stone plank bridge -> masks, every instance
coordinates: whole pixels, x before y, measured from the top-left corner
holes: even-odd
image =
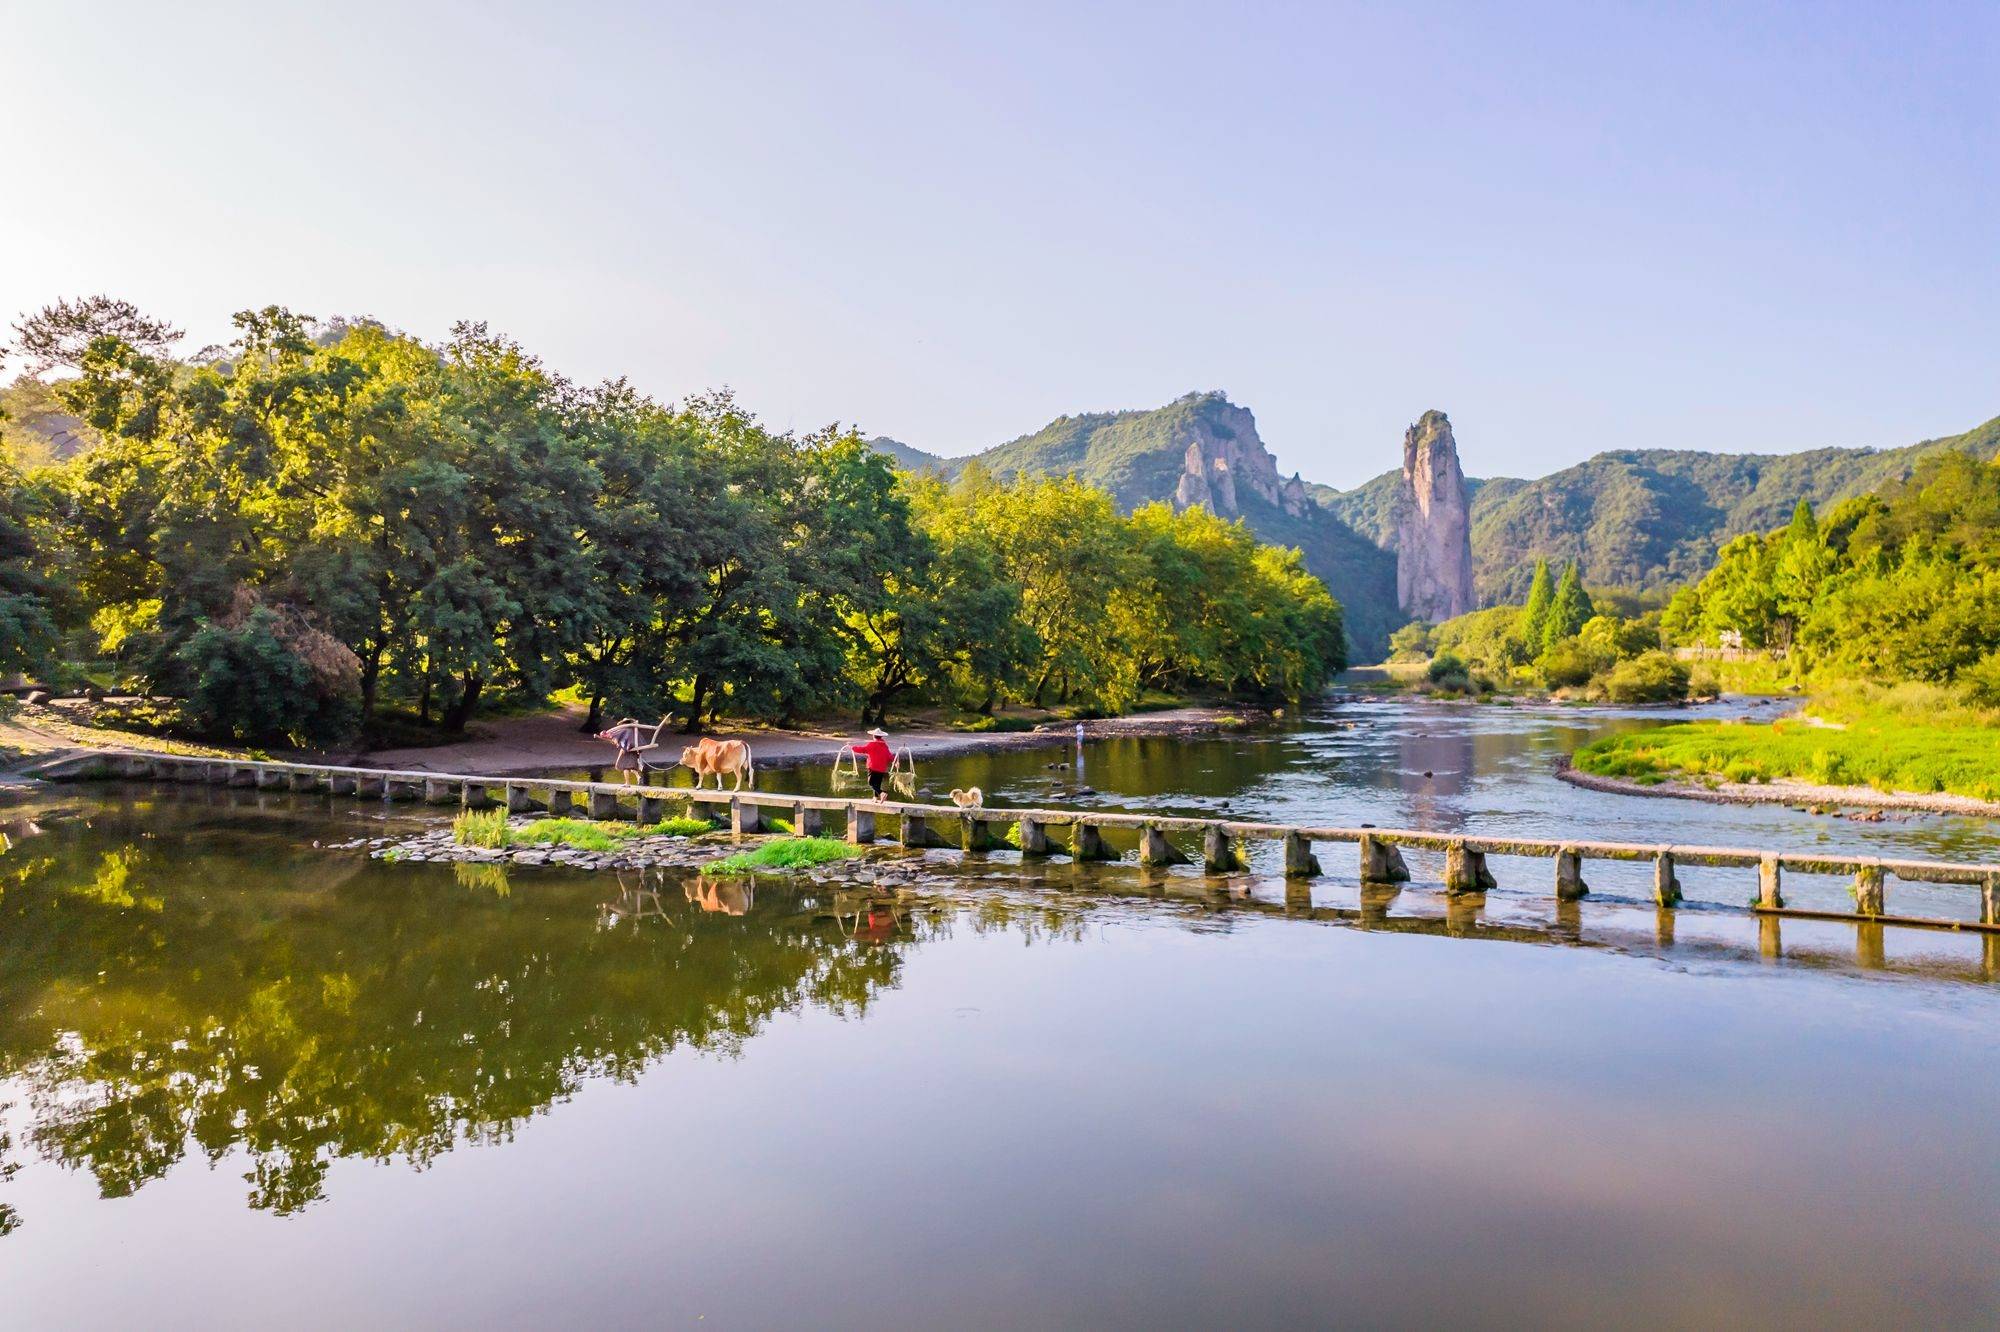
[[[953,846],[976,853],[1008,843],[1027,858],[1063,854],[1080,861],[1120,859],[1104,840],[1108,831],[1136,838],[1138,862],[1155,867],[1198,862],[1211,874],[1243,871],[1245,842],[1264,841],[1279,845],[1286,877],[1308,878],[1322,873],[1315,848],[1342,844],[1355,846],[1361,882],[1392,883],[1409,880],[1404,849],[1443,853],[1446,893],[1476,894],[1496,885],[1487,860],[1498,855],[1553,861],[1552,892],[1561,901],[1587,895],[1584,865],[1591,860],[1651,863],[1654,900],[1666,908],[1681,904],[1678,867],[1696,865],[1755,871],[1757,912],[2000,933],[2000,866],[1726,847],[1515,838],[1367,827],[1305,826],[1068,809],[982,808],[762,792],[709,790],[529,777],[489,777],[119,751],[86,751],[46,762],[34,775],[57,781],[115,779],[194,783],[478,808],[503,806],[515,814],[537,811],[652,823],[666,816],[670,804],[723,811],[737,840],[762,832],[765,812],[784,816],[799,835],[825,835],[835,819],[848,842],[868,845],[883,836],[907,847]],[[1892,880],[1966,886],[1977,898],[1978,921],[1890,913],[1887,884]],[[1852,876],[1853,912],[1804,911],[1786,907],[1782,885],[1786,873]]]

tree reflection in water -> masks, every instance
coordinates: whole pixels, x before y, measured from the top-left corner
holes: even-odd
[[[289,1214],[322,1197],[330,1163],[345,1156],[425,1165],[461,1142],[507,1141],[519,1124],[598,1078],[630,1079],[667,1052],[687,1048],[733,1057],[772,1015],[808,1006],[857,1015],[897,976],[903,951],[940,923],[933,915],[856,930],[854,906],[790,889],[755,895],[748,887],[542,874],[510,884],[498,867],[391,866],[293,849],[295,840],[223,828],[170,832],[163,820],[136,834],[126,819],[63,822],[0,858],[0,1072],[15,1088],[17,1141],[0,1140],[0,1171],[12,1172],[24,1150],[91,1172],[105,1197],[128,1195],[195,1152],[213,1162],[239,1146],[247,1155],[250,1206]]]

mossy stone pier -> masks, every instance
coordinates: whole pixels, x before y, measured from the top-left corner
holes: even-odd
[[[1155,868],[1198,863],[1208,875],[1234,874],[1249,868],[1248,844],[1276,843],[1285,877],[1295,884],[1323,873],[1314,844],[1353,843],[1364,892],[1410,880],[1406,851],[1443,855],[1445,892],[1468,899],[1497,886],[1492,857],[1540,858],[1554,861],[1553,896],[1564,903],[1586,896],[1585,861],[1651,862],[1654,898],[1667,921],[1683,899],[1678,867],[1689,865],[1754,871],[1756,886],[1751,909],[1764,916],[1790,915],[1988,931],[2000,942],[2000,866],[1763,849],[1511,838],[1371,827],[1283,825],[1136,813],[956,806],[664,787],[526,777],[500,777],[93,750],[59,755],[32,772],[48,780],[146,780],[194,783],[370,802],[405,801],[569,815],[582,803],[592,818],[658,821],[671,805],[707,819],[726,812],[732,835],[739,841],[763,831],[766,812],[785,818],[802,836],[819,833],[837,819],[852,844],[872,844],[885,817],[903,846],[985,853],[1011,841],[1025,858],[1067,854],[1078,862],[1120,859],[1105,834],[1136,838],[1138,862]],[[1978,920],[1904,915],[1892,911],[1890,883],[1896,881],[1965,886],[1976,895]],[[1787,873],[1852,876],[1852,913],[1788,908],[1782,884]],[[953,828],[954,837],[939,836],[932,822]],[[1050,832],[1068,826],[1067,847]]]

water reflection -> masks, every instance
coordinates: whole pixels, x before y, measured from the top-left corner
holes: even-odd
[[[579,875],[537,882],[533,903],[523,903],[498,866],[414,867],[299,851],[289,837],[155,819],[140,809],[66,821],[0,860],[0,1074],[26,1090],[25,1138],[12,1144],[91,1173],[106,1198],[130,1194],[192,1155],[214,1162],[236,1147],[247,1153],[249,1206],[288,1214],[321,1198],[329,1163],[344,1156],[425,1164],[461,1141],[499,1141],[592,1078],[626,1079],[676,1047],[730,1055],[774,1014],[810,1006],[859,1015],[896,974],[909,933],[857,938],[819,922],[812,902],[793,899],[759,908],[746,888],[620,885],[606,902],[604,883]]]

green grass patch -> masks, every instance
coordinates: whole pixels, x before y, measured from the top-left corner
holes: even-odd
[[[607,851],[635,838],[654,835],[683,836],[701,835],[714,830],[714,825],[704,820],[674,816],[649,825],[610,821],[596,821],[572,818],[552,818],[536,820],[525,827],[511,830],[511,840],[517,843],[560,845],[588,851]]]
[[[1651,784],[1673,777],[1756,783],[1787,779],[1837,786],[1864,786],[1888,793],[1947,793],[1985,800],[2000,800],[2000,729],[1967,715],[1920,723],[1891,708],[1862,709],[1850,703],[1843,710],[1852,719],[1837,727],[1791,718],[1770,723],[1712,722],[1682,723],[1612,736],[1580,749],[1572,759],[1579,771]]]
[[[863,854],[859,848],[839,840],[819,837],[792,837],[765,843],[753,850],[732,855],[712,866],[714,870],[726,873],[798,870],[853,857]]]
[[[453,839],[459,845],[487,848],[502,848],[509,844],[508,815],[504,809],[464,810],[453,821]]]
[[[641,826],[635,829],[635,835],[699,836],[715,830],[718,825],[709,820],[678,816],[664,819],[654,824]]]

